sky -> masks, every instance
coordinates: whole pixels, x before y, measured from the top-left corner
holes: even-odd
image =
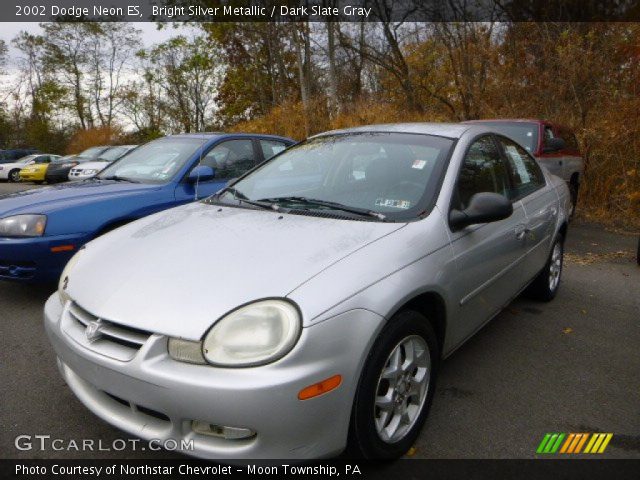
[[[20,31],[24,30],[34,34],[38,34],[42,31],[38,23],[0,22],[0,39],[4,39],[9,49],[9,57],[7,66],[9,70],[15,68],[13,60],[17,57],[17,51],[11,46],[11,41]],[[142,31],[142,38],[145,47],[160,42],[184,32],[184,29],[175,29],[170,27],[157,30],[156,23],[146,22],[135,23],[135,27]],[[11,73],[10,71],[5,73]]]

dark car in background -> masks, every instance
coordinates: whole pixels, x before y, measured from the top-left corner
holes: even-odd
[[[11,163],[15,162],[17,160],[29,155],[40,153],[40,151],[36,149],[10,149],[6,150],[0,150],[0,164]]]
[[[549,121],[538,119],[490,119],[464,122],[465,123],[481,123],[494,128],[497,132],[507,136],[514,140],[522,146],[537,159],[540,164],[549,170],[549,172],[561,178],[567,182],[571,195],[572,205],[572,214],[576,204],[580,183],[584,174],[584,158],[579,148],[575,133],[568,127]]]
[[[84,162],[88,162],[96,159],[111,147],[107,146],[95,146],[87,149],[76,155],[68,155],[52,163],[47,170],[45,177],[46,182],[50,184],[62,182],[66,181],[72,168]]]

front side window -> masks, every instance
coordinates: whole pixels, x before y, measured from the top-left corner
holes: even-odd
[[[96,177],[100,179],[119,179],[147,183],[164,183],[170,180],[202,147],[205,140],[187,137],[167,137],[150,142],[134,150],[106,168]]]
[[[504,137],[499,137],[499,140],[504,150],[508,160],[509,171],[512,181],[512,190],[509,198],[516,199],[521,198],[529,194],[542,187],[545,183],[544,177],[540,168],[536,162],[527,152],[514,142]]]
[[[508,172],[499,150],[491,136],[484,136],[475,141],[468,150],[459,174],[457,191],[458,201],[458,208],[462,210],[468,207],[472,196],[477,193],[490,192],[501,194],[508,198],[510,193],[510,188]]]
[[[555,135],[552,127],[548,125],[544,127],[544,145],[547,145],[547,142],[552,139],[555,138]]]
[[[348,214],[358,210],[382,214],[384,219],[399,220],[411,219],[430,209],[438,190],[440,178],[453,143],[451,139],[427,135],[375,132],[321,136],[291,147],[234,185],[232,190],[220,196],[220,200],[241,198],[273,204],[297,212],[308,210],[332,210],[331,215]],[[340,206],[353,211],[340,210]]]
[[[256,160],[252,141],[251,139],[228,140],[217,145],[204,156],[200,164],[212,167],[215,173],[215,177],[220,179],[235,178],[240,176],[256,165]]]

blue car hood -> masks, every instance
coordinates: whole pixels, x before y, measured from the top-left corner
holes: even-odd
[[[139,184],[126,182],[108,181],[86,181],[88,182],[72,183],[23,191],[0,196],[0,218],[23,213],[47,214],[73,206],[87,205],[108,198],[137,195],[162,188],[156,184]]]

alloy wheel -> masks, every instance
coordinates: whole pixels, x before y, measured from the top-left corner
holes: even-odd
[[[426,400],[429,386],[431,371],[431,359],[427,343],[421,336],[413,335],[402,339],[392,351],[387,360],[378,380],[374,409],[374,419],[377,432],[382,441],[389,443],[395,443],[401,441],[411,429],[420,415]]]
[[[552,292],[556,290],[559,284],[562,268],[562,246],[560,242],[556,242],[553,249],[550,262],[549,271],[549,288]]]

